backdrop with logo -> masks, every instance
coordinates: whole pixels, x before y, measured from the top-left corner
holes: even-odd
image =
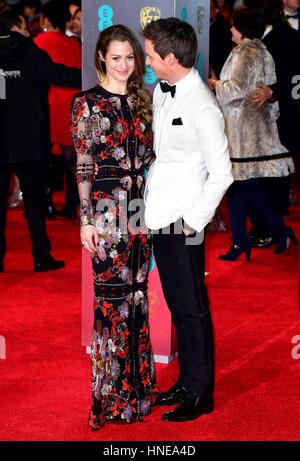
[[[209,23],[209,17],[210,7],[209,0],[152,0],[147,3],[143,0],[110,0],[106,2],[95,0],[83,0],[82,4],[83,22],[83,89],[87,89],[99,83],[98,77],[94,65],[94,50],[100,31],[114,24],[125,24],[136,34],[144,49],[144,40],[141,33],[146,24],[154,20],[175,16],[182,20],[190,23],[195,29],[198,40],[198,52],[196,64],[198,71],[206,82],[208,77]],[[174,358],[176,351],[176,337],[170,314],[163,295],[159,275],[153,257],[149,277],[149,287],[148,291],[151,338],[155,360],[159,362],[168,363]],[[88,348],[90,344],[90,340],[93,320],[93,282],[90,258],[86,250],[82,250],[82,344]],[[154,72],[147,65],[144,79],[146,86],[152,92],[157,83]]]

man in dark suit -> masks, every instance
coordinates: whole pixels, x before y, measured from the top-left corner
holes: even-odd
[[[0,101],[0,258],[0,272],[4,271],[3,262],[6,250],[5,229],[7,205],[10,180],[13,171],[18,177],[23,195],[25,212],[30,233],[35,272],[41,272],[63,268],[64,262],[55,260],[50,254],[51,245],[46,231],[43,204],[43,176],[51,151],[49,123],[48,90],[50,83],[61,86],[71,86],[76,88],[81,86],[81,69],[69,68],[62,65],[53,63],[46,52],[37,47],[29,37],[24,18],[8,8],[0,13],[0,67],[2,76],[1,85],[2,93]]]

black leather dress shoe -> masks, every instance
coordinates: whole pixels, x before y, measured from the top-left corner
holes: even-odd
[[[186,394],[186,390],[180,385],[176,383],[176,384],[171,387],[168,391],[162,393],[157,397],[155,401],[155,405],[165,406],[178,404],[185,398]]]
[[[178,422],[188,421],[196,419],[203,414],[207,414],[212,412],[214,408],[214,401],[212,396],[204,398],[196,394],[190,393],[192,392],[187,392],[185,399],[174,409],[170,411],[163,414],[161,418],[165,421]]]
[[[56,260],[49,254],[45,260],[41,263],[34,263],[34,272],[44,272],[50,270],[55,270],[63,268],[65,265],[64,261],[58,261]]]

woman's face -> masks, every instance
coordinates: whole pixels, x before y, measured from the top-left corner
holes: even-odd
[[[78,11],[73,18],[72,25],[72,32],[77,35],[81,35],[82,29],[82,12],[80,11]]]
[[[232,41],[237,44],[240,44],[242,41],[242,37],[243,37],[241,33],[233,26],[232,26],[230,30],[232,34]]]
[[[29,6],[24,6],[23,11],[24,16],[31,19],[32,17],[33,19],[36,13],[36,8],[34,7],[30,8]]]
[[[106,76],[110,79],[116,82],[123,83],[127,82],[130,76],[134,72],[135,66],[134,53],[131,44],[127,41],[121,41],[113,40],[109,45],[105,58],[101,54],[99,51],[100,58],[105,62],[106,66]]]

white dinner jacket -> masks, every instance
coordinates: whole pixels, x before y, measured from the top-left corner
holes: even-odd
[[[224,132],[224,119],[215,97],[203,81],[194,67],[187,76],[176,84],[176,93],[162,121],[159,117],[160,108],[168,94],[163,93],[158,83],[153,94],[153,117],[154,147],[156,158],[150,169],[146,180],[145,197],[145,220],[148,228],[155,230],[165,227],[181,218],[190,226],[200,232],[213,217],[217,207],[227,189],[233,180],[226,136]]]

